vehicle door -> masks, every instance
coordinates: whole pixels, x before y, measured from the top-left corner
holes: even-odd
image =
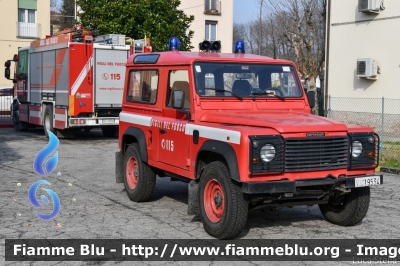
[[[188,114],[190,111],[193,97],[191,94],[189,78],[189,67],[181,67],[168,71],[168,81],[166,93],[166,101],[163,107],[163,116],[159,119],[162,121],[157,121],[159,126],[158,135],[159,146],[158,151],[158,161],[165,164],[187,170],[189,170],[190,163],[189,156],[189,146],[190,136],[184,133],[188,122]],[[175,109],[171,107],[172,99],[172,93],[176,90],[184,91],[185,99],[184,108],[180,110]]]

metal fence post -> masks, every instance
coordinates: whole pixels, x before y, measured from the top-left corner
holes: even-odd
[[[382,97],[382,117],[381,122],[382,120],[381,125],[381,138],[380,136],[382,148],[381,151],[381,155],[383,155],[383,145],[385,132],[384,131],[384,97]]]
[[[328,104],[327,117],[330,118],[334,118],[332,117],[331,116],[331,95],[329,95],[328,98]]]

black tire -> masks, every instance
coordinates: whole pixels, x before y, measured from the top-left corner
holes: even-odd
[[[142,202],[146,201],[150,199],[154,192],[156,181],[156,174],[150,166],[143,162],[141,156],[138,144],[135,143],[128,146],[124,158],[124,182],[125,188],[127,192],[128,197],[133,201],[138,202]]]
[[[118,136],[118,127],[112,126],[101,127],[104,137],[111,138],[119,137]]]
[[[248,203],[245,199],[240,186],[231,179],[229,171],[225,164],[219,161],[215,161],[207,165],[200,178],[200,191],[199,195],[200,209],[200,215],[204,228],[208,234],[219,239],[230,239],[240,234],[246,223],[248,212]],[[222,207],[222,211],[218,209]]]
[[[321,212],[327,221],[331,223],[343,226],[351,226],[356,224],[362,221],[366,214],[368,210],[370,201],[370,187],[363,187],[359,188],[352,188],[350,193],[345,194],[339,197],[332,197],[327,204],[320,204],[319,207]]]
[[[12,107],[12,120],[14,128],[17,131],[24,131],[28,130],[28,126],[29,124],[25,122],[21,121],[20,122],[19,115],[19,104],[16,102],[15,102]]]
[[[47,138],[49,137],[48,134],[47,130],[48,130],[57,136],[56,129],[54,129],[53,120],[53,109],[52,105],[46,105],[45,111],[44,111],[42,120],[42,124],[44,129],[44,133]]]

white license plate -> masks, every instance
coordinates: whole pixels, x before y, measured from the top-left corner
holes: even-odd
[[[103,124],[112,124],[110,123],[114,124],[115,122],[115,120],[113,119],[104,119],[102,120]]]
[[[371,176],[367,177],[355,178],[355,187],[362,187],[375,185],[379,185],[381,184],[380,181],[381,181],[380,176]]]

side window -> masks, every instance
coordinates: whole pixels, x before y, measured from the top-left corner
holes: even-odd
[[[190,95],[189,84],[188,71],[186,70],[174,70],[169,72],[169,88],[167,91],[167,106],[171,108],[172,96],[172,92],[175,90],[179,90],[184,91],[185,95],[184,109],[185,108],[190,108]]]
[[[158,87],[158,79],[159,75],[158,70],[139,70],[137,71],[131,71],[129,74],[129,81],[127,96],[127,100],[131,102],[141,102],[153,104],[156,102],[156,99]]]

